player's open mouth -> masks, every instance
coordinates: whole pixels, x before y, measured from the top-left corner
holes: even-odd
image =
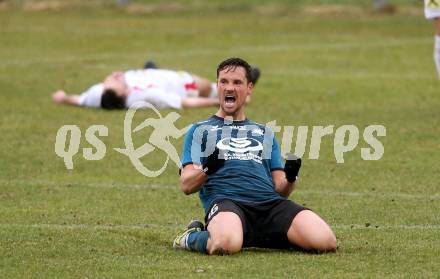
[[[231,95],[226,95],[224,101],[225,99],[225,103],[227,103],[231,104],[235,103],[236,99],[236,97]]]

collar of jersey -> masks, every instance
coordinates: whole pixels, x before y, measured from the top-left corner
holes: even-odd
[[[225,123],[227,125],[231,124],[238,125],[243,125],[247,123],[248,121],[248,119],[246,118],[243,120],[233,120],[232,122],[228,121],[225,121],[225,119],[216,115],[213,115],[211,118],[215,119],[222,122],[223,123]]]

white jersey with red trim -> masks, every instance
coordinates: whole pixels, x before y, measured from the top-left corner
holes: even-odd
[[[435,18],[440,17],[440,0],[424,0],[424,10],[425,16],[427,19],[431,19]]]
[[[130,91],[126,101],[126,107],[130,107],[135,103],[139,101],[145,101],[150,103],[158,109],[169,108],[181,109],[182,98],[194,94],[194,91],[197,91],[197,87],[193,78],[188,72],[159,69],[144,69],[142,70],[129,70],[124,73],[124,77]],[[103,91],[103,85],[100,83],[91,87],[80,95],[80,105],[91,107],[100,107],[101,103],[101,98]]]

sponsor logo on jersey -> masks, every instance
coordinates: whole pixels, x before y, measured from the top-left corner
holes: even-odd
[[[217,143],[217,147],[221,150],[226,150],[238,153],[253,152],[257,152],[263,150],[263,148],[262,144],[258,141],[252,138],[224,138]]]
[[[262,159],[261,152],[263,149],[262,143],[252,138],[232,138],[228,137],[221,140],[216,144],[217,148],[223,151],[228,151],[224,152],[224,156],[225,160],[252,160],[258,163],[262,164]]]

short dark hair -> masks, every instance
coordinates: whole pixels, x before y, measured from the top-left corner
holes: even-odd
[[[252,78],[252,74],[251,73],[252,69],[248,62],[240,58],[228,58],[220,63],[217,68],[217,79],[219,76],[219,72],[227,68],[231,68],[232,71],[238,67],[242,67],[245,69],[246,73],[246,77],[248,82],[251,82]]]
[[[124,109],[125,107],[125,98],[121,96],[118,96],[116,92],[112,89],[105,89],[103,93],[101,99],[101,107],[105,109],[111,110],[116,109]]]

